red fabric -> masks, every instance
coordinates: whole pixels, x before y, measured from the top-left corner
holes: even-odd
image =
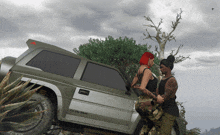
[[[153,54],[149,52],[145,52],[142,56],[139,63],[141,65],[148,65],[149,58],[152,59],[154,58],[154,55]],[[149,69],[149,66],[148,67]]]

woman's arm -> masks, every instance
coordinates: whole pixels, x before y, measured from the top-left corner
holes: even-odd
[[[151,71],[148,69],[147,68],[144,72],[141,83],[140,87],[141,89],[145,89],[152,75]]]
[[[148,69],[147,68],[144,72],[141,84],[139,88],[139,90],[148,95],[155,100],[158,98],[153,94],[153,93],[146,89],[146,87],[149,81],[152,76],[152,74],[150,70]]]
[[[137,73],[133,80],[131,84],[131,88],[135,88],[134,87],[138,80]]]
[[[156,101],[157,101],[157,96],[156,96],[151,92],[149,90],[145,88],[144,89],[140,87],[138,87],[140,91],[141,91],[146,94],[152,98]]]

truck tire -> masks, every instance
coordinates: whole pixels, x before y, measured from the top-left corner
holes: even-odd
[[[3,134],[8,135],[42,135],[42,134],[47,132],[50,127],[51,127],[54,116],[54,108],[50,100],[45,96],[38,93],[35,93],[31,98],[30,100],[33,101],[45,100],[39,104],[38,105],[33,111],[40,111],[50,109],[40,114],[39,120],[38,118],[36,121],[33,121],[33,124],[30,126],[25,127],[20,129],[16,131],[10,131]]]

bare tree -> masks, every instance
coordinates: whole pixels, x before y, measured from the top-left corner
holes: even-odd
[[[163,22],[162,18],[157,26],[153,22],[150,17],[143,16],[147,19],[146,20],[150,22],[152,24],[147,25],[143,25],[152,28],[154,28],[156,30],[156,34],[157,35],[153,36],[149,33],[147,29],[146,28],[147,36],[144,32],[143,34],[147,37],[144,39],[150,39],[158,43],[159,45],[160,50],[159,51],[157,46],[155,46],[155,50],[158,54],[159,60],[165,59],[164,58],[164,54],[165,46],[167,42],[168,41],[175,40],[176,42],[175,36],[171,33],[173,33],[180,22],[182,11],[180,8],[180,12],[181,13],[177,14],[175,22],[172,21],[172,26],[171,24],[172,30],[168,33],[162,32],[160,26]],[[175,58],[175,62],[173,63],[178,63],[183,61],[187,59],[188,57],[190,60],[190,57],[179,56]],[[184,46],[182,45],[180,45],[177,50],[175,54],[173,54],[174,50],[169,54],[171,54],[175,57],[178,53],[180,48]],[[160,73],[159,65],[156,65],[160,74],[159,78],[161,81],[162,77],[161,72]]]

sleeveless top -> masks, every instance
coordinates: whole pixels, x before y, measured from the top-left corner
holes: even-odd
[[[147,85],[146,88],[147,89],[151,92],[153,93],[154,91],[156,93],[157,84],[158,80],[155,76],[153,80],[149,80]],[[138,83],[140,83],[141,85],[141,83],[145,69],[149,69],[147,68],[146,67],[143,71],[143,73],[139,74],[137,74],[138,78]],[[140,91],[141,95],[147,95],[145,93],[141,92]]]
[[[170,100],[165,101],[162,103],[162,107],[163,111],[174,116],[180,117],[179,116],[179,110],[177,105],[175,101],[176,97],[176,96],[173,98],[168,99]],[[172,76],[164,80],[161,80],[161,81],[159,85],[159,94],[162,95],[165,93],[165,85],[169,78],[174,77]]]

